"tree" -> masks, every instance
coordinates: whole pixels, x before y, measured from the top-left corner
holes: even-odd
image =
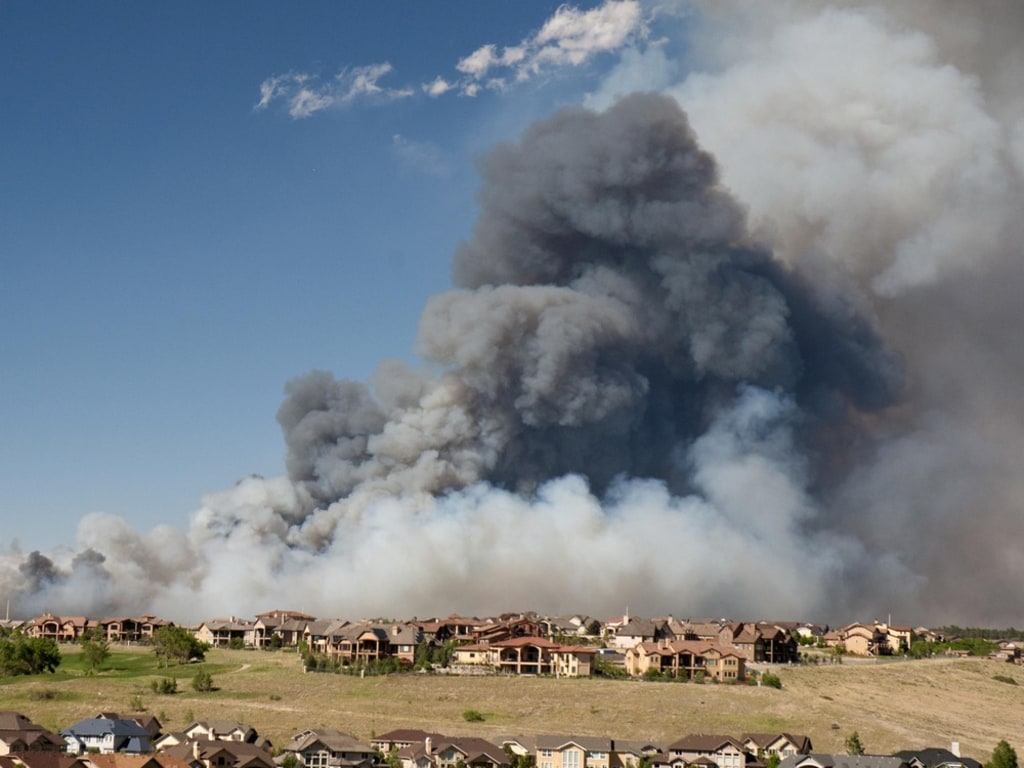
[[[853,755],[864,755],[864,748],[861,742],[857,731],[853,731],[845,740],[845,746],[848,754]]]
[[[164,626],[154,631],[152,640],[155,653],[163,662],[168,663],[172,660],[180,664],[194,659],[202,661],[208,648],[206,644],[201,642],[189,631],[180,627],[172,626]]]
[[[106,662],[110,655],[109,643],[101,637],[90,637],[82,640],[82,655],[88,666],[91,671],[96,671]]]
[[[766,768],[778,768],[781,761],[780,755],[776,752],[772,752],[769,756],[766,762]]]
[[[991,760],[985,764],[985,768],[1018,768],[1018,761],[1015,749],[1005,740],[1000,740],[993,750]]]
[[[55,639],[41,637],[29,638],[20,632],[13,632],[0,639],[0,675],[28,675],[46,672],[54,672],[61,662],[61,654]]]

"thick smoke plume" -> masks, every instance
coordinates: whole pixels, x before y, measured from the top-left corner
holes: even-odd
[[[423,371],[389,360],[367,384],[315,372],[290,382],[278,416],[287,444],[287,477],[247,479],[205,499],[187,534],[167,528],[142,534],[108,515],[84,518],[75,551],[9,556],[1,576],[25,613],[42,610],[97,614],[151,611],[181,619],[293,606],[325,616],[538,610],[792,617],[837,620],[892,612],[908,621],[1008,622],[1018,608],[1021,483],[1015,465],[1024,437],[1015,385],[1024,371],[1024,349],[1012,332],[1019,322],[1021,173],[1024,168],[1024,102],[1007,71],[1024,76],[1022,55],[995,56],[1016,43],[1004,30],[1021,21],[1016,5],[950,6],[919,21],[909,3],[893,10],[858,3],[842,9],[795,2],[710,8],[697,53],[710,66],[657,94],[624,95],[615,89],[667,71],[661,49],[628,56],[592,101],[607,109],[566,108],[482,159],[479,222],[454,257],[454,290],[430,300],[418,336]],[[999,596],[1000,604],[976,599],[979,590]]]

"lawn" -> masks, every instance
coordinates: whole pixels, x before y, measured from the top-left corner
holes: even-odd
[[[810,734],[817,751],[842,751],[845,738],[855,729],[868,752],[885,753],[904,748],[946,746],[958,739],[965,754],[986,761],[996,743],[1004,738],[1021,751],[1020,723],[1024,714],[1024,685],[1024,669],[985,660],[938,660],[797,667],[778,670],[783,689],[706,684],[577,679],[471,677],[413,674],[361,678],[328,674],[303,673],[296,653],[212,650],[204,667],[213,675],[216,691],[200,694],[189,687],[197,665],[159,667],[152,653],[144,649],[117,650],[99,673],[88,674],[74,646],[63,646],[64,660],[57,674],[0,680],[0,708],[18,710],[53,730],[102,711],[129,712],[139,706],[160,718],[166,730],[181,729],[194,719],[233,719],[247,722],[279,746],[304,728],[323,726],[341,729],[364,739],[400,727],[487,737],[539,733],[597,735],[668,742],[692,732],[739,734],[745,731],[784,731]],[[165,676],[177,678],[179,693],[158,696],[150,684]],[[462,713],[474,709],[483,715],[483,722],[466,722]]]

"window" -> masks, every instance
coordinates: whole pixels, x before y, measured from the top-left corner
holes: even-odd
[[[562,768],[580,768],[580,753],[576,750],[569,750],[562,753]]]

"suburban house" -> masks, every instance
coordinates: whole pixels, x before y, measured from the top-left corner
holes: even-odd
[[[92,768],[91,764],[82,757],[66,754],[61,752],[41,751],[14,753],[7,755],[0,756],[0,768]]]
[[[82,759],[87,768],[190,768],[189,763],[177,757],[166,754],[156,754],[148,755],[116,753],[108,754],[90,754]]]
[[[928,748],[916,750],[905,750],[896,752],[894,756],[904,760],[910,768],[982,768],[981,763],[974,759],[960,756],[959,743],[953,742],[951,749],[937,748]]]
[[[253,623],[245,619],[231,617],[213,619],[202,623],[194,632],[195,637],[200,641],[214,647],[227,647],[233,643],[244,645],[247,637],[251,637]]]
[[[101,715],[81,720],[62,730],[60,734],[64,739],[69,753],[80,754],[95,750],[102,754],[117,752],[150,753],[154,751],[149,732],[135,720]]]
[[[813,748],[810,738],[805,735],[782,733],[746,733],[741,736],[740,740],[744,747],[750,754],[764,758],[774,755],[784,758],[796,755],[809,754]]]
[[[166,749],[162,754],[171,755],[184,761],[192,768],[277,768],[270,753],[256,745],[242,742],[215,740],[198,740],[180,744]]]
[[[671,634],[668,619],[646,619],[634,617],[624,617],[627,621],[614,630],[614,635],[609,638],[609,644],[623,650],[631,648],[642,642],[651,642],[669,638]]]
[[[712,734],[691,734],[669,745],[668,750],[668,758],[672,764],[681,759],[687,766],[699,760],[711,761],[720,768],[746,768],[748,753],[743,743],[729,736]]]
[[[810,754],[790,756],[781,761],[779,768],[908,768],[908,762],[897,756],[832,754]]]
[[[352,664],[379,660],[390,657],[395,657],[410,665],[415,661],[416,647],[423,641],[419,627],[412,623],[383,624],[367,622],[352,623],[340,622],[324,629],[322,638],[314,636],[308,627],[309,642],[316,642],[327,656]]]
[[[500,673],[515,674],[551,675],[569,677],[591,676],[597,649],[589,647],[566,646],[540,637],[526,636],[495,642],[460,646],[455,649],[452,660],[455,670],[460,666],[484,666],[492,668]]]
[[[60,736],[36,724],[22,714],[12,711],[0,711],[0,755],[7,755],[13,753],[46,751],[61,753],[65,751],[66,743]]]
[[[382,754],[386,755],[393,751],[405,749],[417,744],[423,744],[429,739],[436,741],[445,739],[444,735],[413,729],[397,729],[378,735],[370,740],[370,745]]]
[[[257,743],[260,738],[255,728],[236,721],[228,720],[213,720],[211,721],[196,721],[187,726],[183,733],[190,741],[201,740],[213,740],[252,743]]]
[[[470,768],[509,768],[509,758],[502,748],[482,738],[469,737],[443,739],[435,744],[428,740],[425,744],[425,752],[431,760],[432,768],[456,768],[460,763]]]
[[[610,738],[602,737],[559,736],[538,736],[536,741],[535,768],[610,768],[611,758],[614,743]]]
[[[282,610],[271,610],[257,615],[245,640],[245,645],[256,648],[264,648],[273,645],[294,647],[302,637],[306,623],[316,621],[316,617],[298,611]]]
[[[378,753],[374,748],[357,740],[354,736],[332,729],[310,729],[295,735],[290,743],[283,747],[282,754],[293,753],[306,768],[334,768],[342,766],[368,768],[373,765]]]
[[[745,659],[742,654],[730,648],[700,640],[664,640],[660,642],[644,642],[626,651],[626,671],[632,676],[642,676],[654,672],[675,678],[693,679],[700,674],[722,682],[737,682],[745,679]]]

